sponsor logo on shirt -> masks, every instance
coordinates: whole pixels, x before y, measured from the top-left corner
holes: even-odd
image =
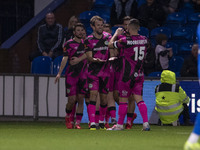
[[[123,90],[122,92],[122,96],[127,96],[128,92],[128,91]]]
[[[94,48],[93,51],[97,51],[106,50],[109,48],[106,46],[104,47],[102,47]]]

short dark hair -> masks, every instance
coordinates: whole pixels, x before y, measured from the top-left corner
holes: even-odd
[[[132,19],[133,18],[129,16],[125,16],[123,19],[123,21],[127,21],[128,19],[128,21]]]
[[[73,26],[73,31],[75,31],[77,27],[81,27],[84,28],[85,31],[85,27],[82,23],[78,23]]]
[[[106,22],[103,26],[103,27],[107,27],[107,28],[111,29],[111,25],[107,23]]]
[[[96,20],[98,20],[104,22],[104,20],[99,16],[94,16],[90,19],[90,23],[93,27],[95,24]]]
[[[127,25],[132,26],[133,26],[133,28],[137,29],[138,31],[140,27],[140,23],[138,19],[132,18],[134,19],[131,19],[129,24]]]
[[[165,34],[161,33],[159,34],[157,34],[155,38],[157,43],[157,44],[161,45],[163,40],[168,40],[168,38]]]

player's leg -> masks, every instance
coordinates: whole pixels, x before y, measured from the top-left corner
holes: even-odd
[[[99,85],[100,101],[100,105],[99,112],[100,114],[99,119],[99,123],[100,129],[105,129],[104,121],[106,113],[108,100],[107,101],[107,97],[109,89],[109,77],[100,77],[99,80]]]
[[[144,101],[143,100],[142,96],[140,95],[134,95],[134,98],[136,102],[141,115],[143,119],[143,130],[145,131],[149,131],[150,129],[149,123],[148,122],[147,107]]]
[[[90,99],[89,97],[90,101],[89,106],[88,106],[90,118],[90,130],[96,130],[95,116],[96,110],[96,102],[98,94],[99,86],[99,78],[95,76],[89,75],[88,76],[88,83],[90,94]]]
[[[133,124],[134,119],[138,116],[136,115],[138,114],[134,113],[135,109],[135,101],[133,95],[131,95],[128,100],[128,107],[127,118],[127,122],[125,128],[127,129],[131,129]]]
[[[67,76],[66,79],[66,96],[68,97],[68,101],[66,105],[66,118],[65,116],[66,127],[70,129],[74,127],[73,126],[72,122],[74,122],[74,117],[73,120],[71,116],[72,112],[72,111],[76,101],[76,99],[77,89],[76,91],[77,85],[76,87],[78,80],[77,78],[70,77],[72,76]]]
[[[76,119],[75,128],[77,129],[81,129],[81,128],[80,124],[82,119],[84,106],[84,94],[78,94],[77,99],[78,104],[76,112]]]
[[[72,95],[74,96],[68,96],[68,103],[67,101],[65,112],[66,110],[66,115],[65,120],[66,126],[68,129],[72,129],[73,127],[72,121],[74,120],[71,120],[71,113],[76,101],[76,95]]]
[[[100,112],[99,114],[100,102],[100,97],[99,92],[96,100],[96,106],[95,119],[96,128],[99,129],[100,128],[99,125],[99,116]]]
[[[109,126],[108,121],[109,123],[109,117],[111,117],[111,122],[114,126],[117,122],[116,119],[116,110],[115,101],[113,97],[113,92],[109,92],[107,96],[108,102],[107,114],[105,115],[107,115],[106,118],[106,122],[105,126],[108,126],[106,128],[110,127]]]
[[[200,113],[197,114],[199,115],[197,115],[195,123],[194,128],[187,141],[184,146],[184,150],[200,150],[200,144],[198,142],[200,134]]]

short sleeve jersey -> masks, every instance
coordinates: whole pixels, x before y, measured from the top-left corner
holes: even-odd
[[[85,41],[84,43],[85,45],[85,52],[92,51],[92,54],[93,58],[98,58],[102,60],[108,60],[109,56],[109,52],[108,45],[110,38],[111,40],[111,35],[106,32],[103,32],[103,35],[101,39],[97,39],[94,35],[89,35]],[[89,73],[96,76],[101,76],[103,74],[105,75],[108,70],[108,62],[103,63],[99,63],[89,62],[88,70],[88,74]]]
[[[73,57],[81,57],[85,52],[84,47],[84,43],[82,39],[81,42],[82,43],[79,43],[72,39],[71,39],[67,41],[64,46],[63,50],[63,54],[64,56],[68,56],[68,60],[69,60]],[[68,68],[67,66],[66,74],[70,74],[73,77],[79,76],[82,71],[83,73],[86,69],[87,67],[86,63],[87,65],[87,60],[84,60],[75,65],[71,65],[69,64]]]

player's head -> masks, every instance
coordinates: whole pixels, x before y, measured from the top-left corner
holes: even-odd
[[[83,24],[82,23],[78,23],[74,25],[73,28],[73,33],[75,37],[79,39],[83,38],[83,36],[85,28]]]
[[[157,44],[165,46],[167,43],[168,38],[165,34],[159,33],[161,34],[157,34],[155,40],[156,38],[156,42]]]
[[[124,30],[127,30],[127,27],[130,22],[131,19],[133,19],[129,16],[125,16],[123,19],[123,26]]]
[[[47,24],[47,25],[51,26],[55,24],[55,16],[53,12],[50,12],[46,14],[45,20]]]
[[[140,23],[138,19],[132,18],[134,19],[131,19],[127,27],[127,32],[131,33],[129,34],[133,33],[137,33],[139,31],[140,27]]]
[[[106,33],[107,32],[111,34],[112,33],[111,26],[111,25],[107,23],[103,25],[103,29]]]
[[[198,54],[198,44],[196,43],[194,45],[193,43],[191,54],[192,52],[192,54],[197,60]]]
[[[78,18],[75,16],[71,16],[68,22],[68,29],[72,29],[74,25],[78,23]]]
[[[103,26],[104,20],[99,16],[93,16],[90,20],[90,24],[94,32],[96,32],[98,34],[102,34],[103,32]]]

